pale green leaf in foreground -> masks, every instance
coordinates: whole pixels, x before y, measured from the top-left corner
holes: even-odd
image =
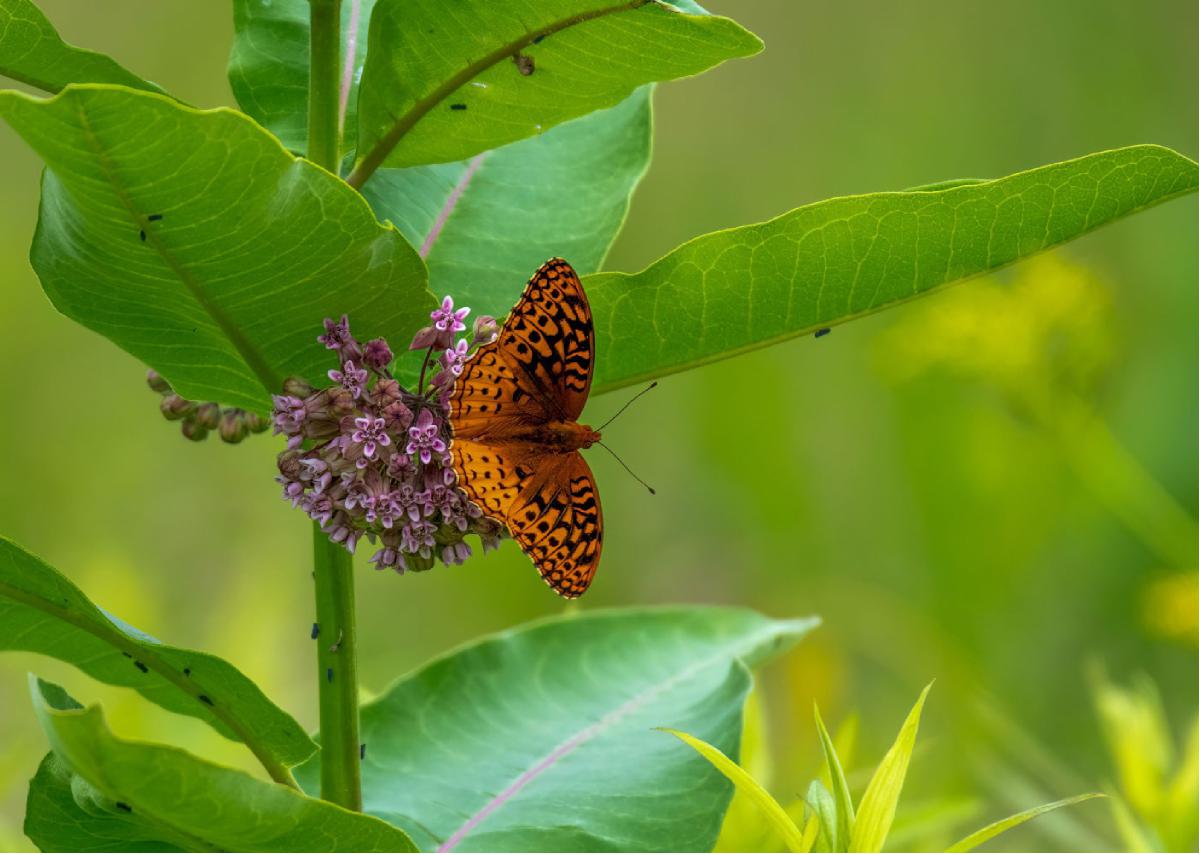
[[[828,732],[817,707],[814,702],[814,717],[825,761],[831,789],[837,808],[837,826],[834,847],[836,851],[841,851],[849,845],[855,817],[853,804],[843,769],[832,739]]]
[[[672,734],[694,749],[732,782],[739,792],[749,797],[759,808],[763,817],[781,837],[791,852],[803,852],[804,848],[801,831],[778,802],[740,766],[719,750],[705,742],[680,731],[664,728],[665,732]]]
[[[132,88],[160,92],[160,88],[129,72],[108,56],[66,44],[42,11],[30,0],[1,0],[0,5],[0,74],[47,92],[56,93],[71,83],[103,83],[124,85]]]
[[[648,166],[651,148],[650,87],[644,87],[615,107],[567,122],[541,135],[481,154],[467,162],[381,170],[362,190],[380,219],[390,219],[420,252],[429,268],[430,287],[436,295],[450,294],[477,313],[502,317],[510,310],[530,276],[550,257],[563,256],[582,274],[598,270],[625,219],[631,195]]]
[[[814,852],[837,852],[837,831],[839,823],[837,805],[832,795],[820,780],[812,780],[803,800],[809,811],[809,822],[815,829],[815,834],[805,834],[805,843],[810,844]]]
[[[92,837],[110,838],[114,833],[113,817],[125,814],[130,826],[128,844],[163,842],[165,847],[197,851],[328,851],[415,852],[412,841],[401,831],[373,818],[306,796],[295,790],[255,778],[245,772],[218,766],[174,747],[122,740],[111,733],[98,706],[83,709],[60,688],[30,677],[35,710],[57,758],[87,787],[70,782],[73,806],[62,801],[64,769],[54,768],[55,777],[44,777],[41,785],[59,788],[59,792],[30,796],[43,807],[60,806],[70,811],[63,819],[87,827],[95,816],[98,826]],[[42,817],[34,826],[51,843],[82,843],[80,833],[49,827]]]
[[[884,193],[831,199],[799,208],[767,222],[704,235],[688,242],[639,273],[598,273],[584,280],[596,324],[597,362],[593,391],[605,391],[693,367],[825,328],[927,294],[939,287],[988,272],[1081,235],[1121,217],[1197,189],[1197,163],[1166,148],[1144,145],[1099,153],[985,182],[956,183],[948,189]]]
[[[736,750],[751,667],[790,646],[814,626],[815,620],[774,621],[742,609],[682,607],[588,612],[524,625],[459,649],[404,677],[361,710],[364,810],[408,831],[424,851],[708,851],[713,846],[733,788],[708,762],[653,729],[665,726],[688,732],[728,754]],[[319,777],[316,758],[296,771],[303,786],[314,793]]]
[[[48,296],[61,312],[105,336],[161,373],[182,396],[264,411],[288,375],[317,381],[334,363],[317,339],[324,318],[349,314],[359,340],[386,335],[398,352],[427,320],[430,303],[422,260],[395,229],[379,225],[363,198],[326,171],[288,154],[272,136],[241,114],[230,110],[196,111],[156,95],[107,86],[70,87],[50,101],[10,92],[0,93],[0,114],[47,162],[40,217],[30,258]]]
[[[861,800],[853,827],[849,851],[872,853],[881,851],[893,821],[917,735],[922,709],[932,683],[924,689],[903,725],[898,736],[875,771]]]
[[[114,685],[133,688],[149,700],[173,712],[201,719],[229,738],[244,742],[267,767],[283,778],[287,768],[309,758],[317,748],[297,722],[271,702],[252,681],[227,662],[209,654],[165,645],[102,611],[63,575],[6,539],[0,538],[0,650],[22,650],[50,656],[75,666],[97,680]]]
[[[356,187],[378,166],[398,167],[455,161],[546,131],[564,121],[619,103],[642,84],[694,75],[726,60],[759,52],[761,41],[729,19],[705,14],[692,3],[685,10],[654,0],[461,0],[451,9],[441,0],[377,0],[371,19],[368,50],[359,93],[359,161],[348,181]]]
[[[1042,805],[1019,813],[993,823],[971,834],[949,847],[946,851],[953,853],[969,852],[1001,833],[1046,813],[1094,798],[1103,797],[1102,793],[1088,793]]]

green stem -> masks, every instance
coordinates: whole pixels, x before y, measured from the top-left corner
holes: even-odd
[[[339,101],[341,36],[340,32],[341,0],[310,0],[310,68],[308,118],[308,139],[307,158],[331,172],[338,174],[340,141],[339,128]]]
[[[351,810],[361,811],[360,758],[356,661],[355,614],[352,557],[342,546],[332,543],[315,523],[313,530],[314,580],[316,599],[321,765],[321,798]]]

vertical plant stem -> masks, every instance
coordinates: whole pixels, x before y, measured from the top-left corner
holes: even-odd
[[[310,70],[308,116],[308,159],[334,173],[338,172],[340,152],[339,113],[340,91],[340,30],[341,0],[310,0]]]
[[[355,613],[352,557],[342,546],[332,543],[315,523],[313,529],[314,579],[316,599],[321,766],[321,798],[351,810],[361,811],[360,758],[356,658]]]

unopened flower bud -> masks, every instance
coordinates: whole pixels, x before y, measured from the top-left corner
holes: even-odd
[[[207,402],[198,406],[194,417],[197,423],[207,430],[212,430],[216,429],[219,423],[221,415],[221,409],[219,405],[213,402]]]
[[[250,415],[240,409],[225,409],[221,414],[217,428],[222,440],[228,443],[234,444],[242,441],[247,435],[249,430],[245,416]]]
[[[488,344],[497,337],[499,330],[499,325],[494,317],[486,315],[480,315],[474,323],[473,328],[472,346],[476,346]]]
[[[147,382],[150,388],[154,391],[165,395],[172,391],[168,382],[152,369],[147,370]]]
[[[435,345],[442,339],[446,337],[443,332],[431,325],[421,329],[415,334],[410,346],[410,350],[423,350]]]
[[[264,432],[269,428],[271,424],[270,420],[256,413],[243,411],[242,416],[242,420],[250,432],[256,434]]]
[[[165,418],[173,421],[181,419],[195,411],[196,403],[183,398],[177,394],[172,393],[164,396],[160,403],[160,410]]]
[[[288,377],[283,384],[283,389],[285,394],[297,397],[303,399],[310,395],[316,389],[312,385],[303,379],[298,377]]]
[[[201,424],[193,417],[187,417],[181,423],[181,429],[184,437],[193,441],[202,441],[207,437],[208,429]]]
[[[393,360],[394,356],[385,339],[377,338],[367,342],[363,352],[363,362],[371,369],[377,372],[382,372],[386,370]]]
[[[340,387],[332,387],[328,392],[328,410],[333,419],[340,419],[351,414],[355,411],[355,399],[353,394],[347,389]]]

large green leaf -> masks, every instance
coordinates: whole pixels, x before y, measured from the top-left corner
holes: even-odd
[[[594,390],[603,391],[690,368],[827,327],[921,296],[939,287],[985,273],[1081,235],[1118,218],[1196,189],[1197,164],[1171,150],[1155,146],[1133,146],[1046,166],[991,181],[960,183],[943,190],[883,193],[832,199],[802,207],[767,222],[705,235],[688,242],[638,274],[600,273],[585,280],[596,324],[598,358]]]
[[[40,9],[31,0],[0,0],[0,74],[53,94],[71,83],[111,83],[152,91],[161,91],[158,87],[129,72],[108,56],[66,44]]]
[[[0,538],[0,649],[28,651],[51,656],[75,666],[104,683],[133,688],[148,699],[171,711],[204,720],[228,738],[243,741],[268,766],[283,778],[283,770],[308,758],[317,749],[297,722],[271,702],[252,681],[228,663],[210,654],[168,646],[103,612],[63,575],[6,539]]]
[[[50,299],[63,313],[103,335],[158,370],[182,396],[264,411],[287,375],[318,378],[330,365],[328,354],[316,340],[324,317],[349,313],[361,338],[387,334],[400,346],[426,319],[430,302],[423,263],[397,230],[379,225],[362,197],[326,171],[292,156],[254,122],[231,110],[196,111],[155,95],[109,86],[70,87],[50,101],[0,92],[0,113],[47,161],[41,212],[31,260]]]
[[[437,294],[450,294],[479,313],[504,316],[530,275],[549,257],[564,256],[582,273],[597,271],[624,221],[632,192],[648,166],[651,148],[650,89],[645,86],[616,107],[567,122],[544,134],[478,155],[470,161],[381,171],[363,189],[379,217],[390,219],[427,260],[431,289]]]
[[[310,0],[234,0],[234,38],[228,69],[230,85],[241,109],[272,131],[291,151],[306,151],[309,71]],[[357,103],[359,78],[367,47],[367,27],[376,0],[343,0],[341,7],[342,70],[341,74],[345,140],[344,149],[353,150],[357,125]]]
[[[761,49],[761,41],[729,19],[707,15],[692,2],[682,9],[656,0],[463,0],[450,7],[440,0],[378,0],[371,18],[368,49],[359,96],[359,163],[350,183],[380,165],[395,167],[456,161],[541,132],[571,118],[617,104],[642,84],[694,75],[730,58],[751,55]]]
[[[407,830],[422,848],[461,851],[709,851],[732,792],[728,781],[701,758],[653,728],[670,727],[691,733],[735,758],[744,701],[752,680],[747,668],[797,640],[815,624],[814,620],[774,621],[744,610],[699,607],[595,612],[535,623],[474,643],[407,675],[362,710],[364,810]],[[296,771],[310,793],[317,786],[316,760]]]
[[[161,850],[410,852],[416,849],[405,833],[375,818],[352,812],[236,770],[215,765],[173,747],[117,739],[108,729],[99,706],[83,709],[58,686],[30,678],[34,707],[56,756],[44,762],[31,786],[26,832],[42,849],[110,851]]]

